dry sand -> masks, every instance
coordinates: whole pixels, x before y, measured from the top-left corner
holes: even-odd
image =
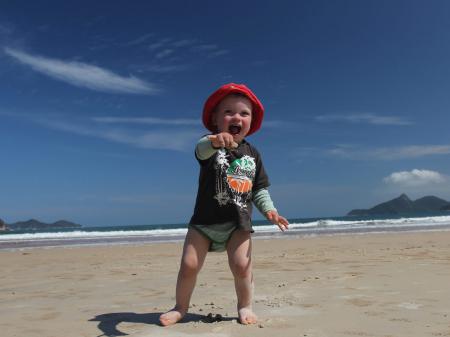
[[[301,336],[305,337],[374,336],[416,337],[433,336],[450,336],[450,232],[422,232],[292,238],[254,241],[255,310],[259,317],[259,323],[253,326],[244,326],[236,323],[236,303],[232,279],[224,253],[209,254],[193,295],[191,313],[182,323],[166,328],[157,325],[159,314],[173,306],[175,281],[182,247],[181,243],[141,245],[36,249],[0,252],[0,335],[5,337],[116,336],[212,336]],[[224,315],[224,321],[208,323],[204,318],[208,313]]]

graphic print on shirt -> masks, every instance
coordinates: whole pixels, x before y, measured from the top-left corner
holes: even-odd
[[[246,155],[236,159],[230,164],[225,150],[219,150],[217,154],[215,166],[217,176],[216,179],[216,194],[214,198],[218,201],[219,205],[223,206],[229,203],[233,203],[242,209],[246,209],[248,200],[251,198],[251,193],[256,170],[255,158]]]

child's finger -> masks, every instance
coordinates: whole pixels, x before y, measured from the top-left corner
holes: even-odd
[[[288,229],[288,227],[279,219],[277,223],[278,226],[280,230],[284,232],[284,231]]]
[[[278,220],[277,224],[282,231],[288,230],[289,224],[289,223],[286,218],[285,218],[282,216],[278,216]]]
[[[217,140],[217,135],[208,135],[207,138],[212,142],[218,141]]]
[[[227,148],[229,149],[236,148],[238,144],[235,142],[233,136],[231,134],[227,134],[225,139],[226,145]]]
[[[225,147],[229,149],[230,148],[231,148],[233,141],[232,137],[224,137]]]
[[[288,230],[288,226],[280,222],[279,221],[278,225],[280,229],[284,232],[284,231]]]
[[[284,217],[283,216],[279,216],[279,220],[284,226],[288,227],[289,225],[289,224],[288,220]]]
[[[212,143],[215,147],[224,147],[229,149],[233,149],[238,147],[239,146],[234,140],[232,136],[228,137],[224,137],[223,135],[219,134],[217,135],[209,135],[208,138]]]
[[[286,228],[283,224],[279,223],[277,224],[280,230],[284,232],[286,229],[287,231],[287,226]]]
[[[226,146],[225,141],[222,135],[221,134],[209,136],[211,138],[209,138],[214,146],[218,148],[222,148]]]

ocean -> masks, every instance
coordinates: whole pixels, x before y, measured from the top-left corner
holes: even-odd
[[[60,229],[37,231],[18,231],[0,232],[0,250],[11,250],[40,247],[99,245],[136,244],[164,242],[174,242],[183,240],[187,230],[187,224],[168,224],[158,225],[129,226],[122,226],[84,227],[73,229]],[[255,221],[253,225],[255,232],[252,236],[256,238],[285,237],[290,235],[303,236],[354,234],[364,234],[390,232],[411,231],[450,230],[450,213],[446,212],[432,213],[403,216],[355,217],[335,217],[290,219],[290,229],[283,233],[276,226],[264,221]]]

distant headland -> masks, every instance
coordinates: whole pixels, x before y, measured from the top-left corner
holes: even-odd
[[[31,219],[27,221],[23,221],[17,222],[11,224],[7,224],[0,218],[0,231],[6,231],[27,230],[31,230],[54,229],[77,228],[83,227],[81,225],[68,221],[64,220],[60,220],[53,223],[47,223],[41,222],[35,219]]]
[[[450,211],[450,202],[435,196],[426,196],[413,201],[405,194],[401,194],[399,197],[379,204],[369,209],[355,209],[349,212],[346,216],[359,216],[382,215],[392,215],[427,212]]]

